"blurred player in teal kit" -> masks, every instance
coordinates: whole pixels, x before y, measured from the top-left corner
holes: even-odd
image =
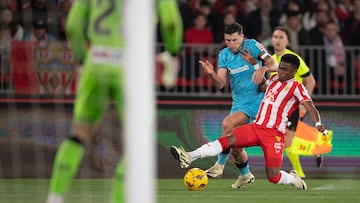
[[[77,172],[84,153],[84,146],[88,144],[91,140],[97,125],[108,108],[110,100],[115,100],[118,115],[121,120],[123,116],[123,77],[124,71],[122,52],[125,45],[121,31],[121,26],[126,22],[121,21],[123,13],[122,0],[75,0],[73,4],[66,23],[66,34],[72,46],[76,59],[84,65],[78,87],[74,109],[73,118],[73,124],[70,136],[62,143],[57,152],[56,156],[48,194],[47,203],[62,203],[64,198],[65,193],[68,189],[73,178]],[[175,56],[181,46],[183,30],[182,23],[176,0],[158,0],[156,3],[162,32],[167,51],[174,56]],[[111,194],[111,202],[116,203],[125,202],[124,192],[123,190],[124,162],[120,161],[115,172]],[[172,64],[171,60],[177,61],[175,57],[166,57],[169,60],[166,64]],[[89,48],[86,47],[89,41]],[[173,71],[177,68],[173,66]]]
[[[255,118],[264,95],[264,92],[259,90],[259,84],[263,83],[264,74],[267,69],[273,69],[277,67],[277,64],[271,56],[260,43],[253,39],[245,39],[243,32],[243,28],[238,22],[225,26],[224,35],[224,39],[226,47],[219,52],[218,57],[218,69],[216,73],[212,64],[208,61],[200,61],[204,70],[214,81],[217,88],[222,89],[226,83],[227,78],[229,77],[232,94],[232,104],[230,114],[223,120],[222,129],[224,135],[230,134],[232,130],[236,127],[253,121]],[[239,171],[239,176],[235,183],[230,186],[235,189],[254,181],[254,176],[250,171],[248,161],[248,157],[246,151],[242,149],[232,149],[232,153],[234,157],[235,163]],[[221,176],[223,172],[225,164],[229,156],[229,150],[218,155],[217,162],[210,168],[206,170],[208,177],[217,178]],[[257,61],[251,61],[254,57]]]

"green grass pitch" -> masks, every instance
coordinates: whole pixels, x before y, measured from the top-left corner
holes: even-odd
[[[276,185],[271,184],[264,179],[258,179],[252,184],[246,186],[239,190],[232,190],[228,187],[235,180],[229,179],[209,180],[209,187],[204,191],[187,191],[183,185],[182,179],[160,179],[157,183],[157,203],[220,203],[262,203],[266,202],[287,203],[337,203],[341,202],[350,203],[356,203],[360,202],[360,180],[342,179],[307,179],[308,191],[299,191],[290,186]],[[49,180],[41,179],[0,179],[0,203],[44,203],[46,197]],[[108,203],[111,184],[111,180],[101,179],[75,179],[69,191],[66,196],[66,203]],[[141,187],[141,182],[138,186]]]

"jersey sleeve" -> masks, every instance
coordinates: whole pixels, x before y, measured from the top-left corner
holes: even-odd
[[[261,60],[264,63],[268,61],[271,57],[271,56],[265,48],[261,43],[255,40],[251,40],[252,54],[257,57],[257,59]]]
[[[90,3],[86,0],[75,0],[68,15],[65,27],[66,35],[69,40],[76,59],[82,62],[84,60],[86,53],[86,27],[89,8],[88,6]]]
[[[305,88],[303,84],[299,83],[298,84],[294,92],[294,96],[298,99],[300,103],[303,103],[305,101],[312,101],[312,100],[309,94],[308,93],[307,89]]]
[[[298,69],[296,73],[296,75],[297,73],[299,77],[303,77],[308,75],[310,71],[309,67],[307,65],[304,61],[299,55],[298,58],[300,62],[299,68]]]
[[[160,28],[163,39],[165,44],[166,50],[170,52],[172,55],[176,55],[178,52],[181,46],[183,38],[183,25],[179,10],[177,3],[177,1],[173,0],[158,0],[157,3],[157,9],[160,22]]]
[[[227,68],[226,58],[226,54],[224,50],[221,50],[218,55],[217,66],[219,68]]]

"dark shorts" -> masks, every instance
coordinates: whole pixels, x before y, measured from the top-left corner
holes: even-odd
[[[290,116],[288,122],[287,129],[290,130],[295,131],[298,124],[299,118],[299,108],[297,108]]]

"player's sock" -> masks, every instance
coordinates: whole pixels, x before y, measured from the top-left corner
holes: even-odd
[[[112,202],[110,203],[124,203],[125,201],[124,183],[125,171],[125,161],[123,160],[119,162],[116,168],[115,174],[113,180],[112,186],[111,197]]]
[[[205,144],[193,151],[187,153],[190,157],[192,162],[193,161],[196,160],[200,158],[204,158],[206,157],[218,155],[221,151],[222,153],[222,147],[221,143],[217,140],[213,141],[206,144]]]
[[[62,196],[68,188],[72,179],[76,173],[79,167],[80,162],[84,152],[83,144],[76,138],[71,138],[64,141],[60,146],[57,152],[55,159],[53,171],[50,184],[49,192],[50,196],[53,195],[58,195]]]
[[[228,149],[224,151],[219,154],[218,153],[217,163],[221,165],[225,165],[225,164],[227,161],[229,157],[229,155],[230,149]]]
[[[276,183],[278,184],[282,184],[287,185],[292,184],[296,184],[297,179],[292,175],[282,170],[280,170],[281,176],[278,182]]]
[[[239,173],[240,176],[244,176],[250,173],[250,171],[248,161],[244,162],[246,163],[237,163],[235,164],[238,169]]]
[[[299,157],[299,155],[291,152],[291,150],[289,147],[285,149],[287,155],[289,160],[292,165],[293,168],[301,178],[305,177],[305,175],[303,171]]]

